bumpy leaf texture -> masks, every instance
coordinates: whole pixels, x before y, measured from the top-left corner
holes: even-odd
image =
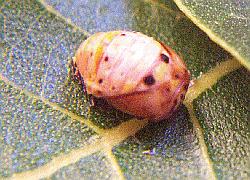
[[[38,179],[42,178],[65,179],[113,179],[121,178],[133,179],[200,178],[209,179],[248,178],[250,171],[249,162],[250,148],[248,115],[249,83],[249,73],[240,65],[225,51],[214,43],[179,10],[173,2],[139,0],[71,1],[40,1],[30,0],[16,1],[0,1],[0,134],[0,178],[25,178]],[[196,79],[187,96],[185,102],[173,116],[167,120],[159,123],[149,123],[145,120],[137,120],[130,116],[111,108],[106,110],[98,107],[90,107],[80,85],[71,78],[68,62],[73,56],[80,43],[94,32],[121,29],[139,31],[162,41],[170,46],[183,57],[192,75],[192,79]]]
[[[246,67],[250,69],[250,12],[250,0],[213,0],[209,1],[195,0],[174,0],[180,9],[198,26],[204,31],[206,32],[211,39],[220,45],[234,56]]]

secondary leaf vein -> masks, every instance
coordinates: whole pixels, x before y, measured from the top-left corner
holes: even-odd
[[[86,31],[77,25],[72,22],[69,18],[64,17],[61,13],[56,10],[51,6],[47,4],[44,0],[40,0],[37,2],[39,2],[45,7],[47,11],[57,16],[62,19],[68,24],[75,28],[77,30],[78,30],[84,34],[84,35],[89,36],[90,36],[90,33]]]
[[[4,76],[0,73],[0,80],[2,80],[7,84],[12,86],[16,89],[17,89],[21,92],[22,92],[29,97],[39,100],[40,100],[45,104],[51,107],[56,110],[57,110],[66,115],[70,117],[74,120],[75,120],[79,121],[83,123],[97,133],[101,135],[103,134],[103,129],[100,128],[95,125],[89,120],[77,115],[76,114],[69,111],[59,106],[58,104],[50,102],[49,100],[43,97],[36,95],[17,85],[14,82],[10,81]]]

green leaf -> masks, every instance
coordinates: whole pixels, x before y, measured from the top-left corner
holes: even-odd
[[[228,179],[232,177],[249,177],[249,173],[250,165],[249,161],[250,147],[250,129],[248,116],[249,114],[249,91],[250,93],[249,84],[250,84],[249,73],[246,69],[241,68],[240,70],[231,73],[226,77],[222,78],[212,89],[201,94],[201,96],[194,101],[194,105],[197,116],[199,119],[204,132],[204,136],[208,146],[209,154],[213,163],[214,169],[219,178]]]
[[[180,9],[199,27],[215,42],[217,43],[234,56],[246,67],[250,69],[250,13],[249,15],[250,2],[247,0],[236,1],[234,0],[222,0],[201,1],[197,0],[193,1],[187,0],[174,0]]]
[[[0,178],[33,179],[47,178],[60,179],[132,179],[145,178],[149,179],[184,178],[192,179],[237,178],[247,179],[249,175],[249,155],[249,127],[247,119],[247,102],[249,98],[249,83],[248,72],[237,63],[229,54],[214,43],[181,12],[172,1],[123,0],[91,1],[37,1],[33,0],[15,1],[0,1],[0,131]],[[91,107],[82,90],[81,86],[72,79],[69,69],[69,61],[82,41],[95,32],[116,29],[124,29],[142,32],[169,45],[184,58],[195,82],[188,92],[185,102],[173,116],[167,120],[157,123],[149,123],[145,120],[137,120],[128,115],[114,109],[103,109],[99,107]]]

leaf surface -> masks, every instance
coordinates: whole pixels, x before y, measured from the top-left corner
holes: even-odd
[[[234,56],[246,67],[250,69],[250,12],[250,1],[246,0],[237,1],[233,0],[214,0],[208,1],[196,0],[192,1],[188,0],[174,0],[180,9],[199,27],[213,40],[229,52]]]
[[[52,1],[42,2],[32,1],[0,1],[1,44],[0,53],[0,166],[0,177],[27,178],[33,179],[46,178],[61,179],[76,178],[113,179],[158,178],[202,178],[207,179],[237,177],[247,178],[249,171],[246,164],[250,161],[243,157],[249,157],[249,129],[247,125],[247,102],[249,89],[245,84],[249,84],[247,72],[244,68],[238,70],[241,66],[229,54],[214,43],[185,16],[178,9],[173,2],[155,1],[110,1]],[[169,45],[183,57],[191,73],[193,79],[197,79],[187,95],[185,102],[169,120],[158,123],[149,123],[145,120],[137,120],[132,117],[114,109],[104,110],[98,107],[90,107],[80,85],[72,79],[69,70],[69,61],[82,41],[95,32],[114,29],[124,29],[142,32]],[[212,137],[216,134],[221,134],[217,144]],[[224,138],[229,134],[233,134],[232,138]],[[226,152],[233,149],[230,157]],[[227,167],[222,161],[229,162]],[[242,140],[238,146],[238,140]]]

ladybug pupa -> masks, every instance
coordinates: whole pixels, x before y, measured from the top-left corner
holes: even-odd
[[[108,32],[100,32],[91,36],[82,43],[76,53],[73,59],[73,63],[75,74],[84,84],[87,93],[97,98],[103,98],[114,107],[122,111],[140,118],[147,118],[153,121],[158,121],[166,118],[173,113],[182,102],[185,96],[190,80],[190,74],[181,58],[169,47],[139,32],[119,31],[112,31]]]

